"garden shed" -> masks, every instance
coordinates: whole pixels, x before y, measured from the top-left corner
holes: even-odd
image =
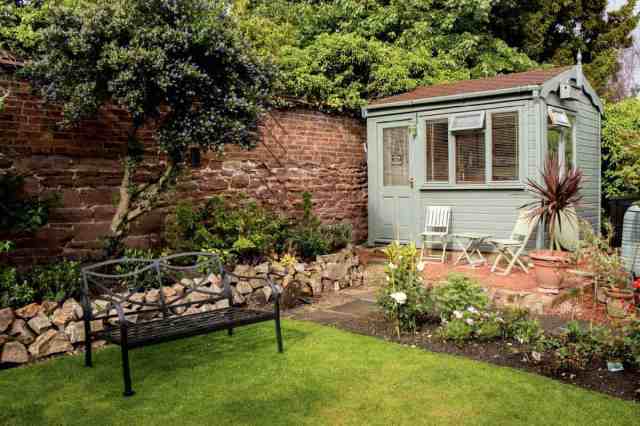
[[[525,186],[528,178],[538,179],[548,153],[556,153],[563,168],[578,167],[584,172],[583,200],[578,209],[579,215],[600,229],[600,136],[602,103],[584,75],[579,59],[576,66],[549,68],[479,79],[421,87],[409,92],[372,101],[362,111],[367,124],[369,243],[385,243],[399,236],[403,242],[414,241],[420,246],[426,206],[448,206],[452,208],[451,233],[479,232],[499,238],[508,237],[517,218],[517,209],[532,199]],[[533,243],[540,247],[545,240],[540,229]]]

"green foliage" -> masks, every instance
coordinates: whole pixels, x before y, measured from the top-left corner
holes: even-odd
[[[431,300],[422,280],[422,271],[424,263],[419,262],[420,254],[413,243],[406,245],[401,245],[396,241],[387,246],[384,251],[388,261],[385,266],[386,284],[380,291],[377,301],[387,317],[395,322],[399,334],[401,330],[410,331],[415,330],[418,324],[432,308]]]
[[[629,98],[616,103],[606,103],[602,131],[603,173],[602,191],[608,198],[640,193],[640,99],[634,98]]]
[[[50,209],[56,202],[56,198],[41,199],[24,195],[23,191],[24,181],[24,177],[11,173],[0,174],[0,232],[7,234],[14,234],[22,232],[33,232],[45,225],[47,223]]]
[[[334,2],[303,2],[288,0],[261,0],[252,2],[237,2],[235,9],[242,30],[252,41],[262,56],[279,65],[280,71],[276,89],[279,93],[300,98],[313,105],[332,110],[358,110],[368,99],[411,90],[417,86],[524,70],[536,65],[527,56],[489,34],[491,1],[395,0],[388,1],[368,0],[342,0]]]
[[[454,274],[449,275],[446,282],[433,288],[433,298],[435,302],[435,308],[439,316],[444,320],[449,321],[453,319],[455,311],[465,311],[470,307],[476,310],[483,310],[489,306],[489,300],[485,292],[476,280],[470,278],[462,274]]]
[[[0,307],[8,306],[20,307],[33,302],[44,300],[61,301],[69,297],[78,297],[82,282],[79,262],[64,259],[50,264],[37,266],[22,272],[12,267],[0,268]]]
[[[142,291],[146,289],[159,287],[160,284],[155,270],[151,269],[141,274],[137,274],[132,278],[124,280],[123,284],[125,284],[130,290]],[[126,248],[121,256],[130,259],[152,260],[157,258],[159,254],[156,250],[150,249],[142,249]],[[123,263],[116,266],[114,273],[119,274],[127,274],[132,273],[140,268],[140,264],[132,262],[133,263]]]
[[[494,36],[503,40],[510,46],[520,49],[532,59],[541,63],[552,63],[562,65],[574,64],[578,50],[582,50],[583,60],[587,65],[585,71],[596,90],[602,95],[606,95],[608,81],[618,68],[617,56],[620,49],[628,47],[632,44],[632,32],[638,25],[638,15],[635,9],[637,0],[625,1],[618,10],[610,10],[608,0],[496,0],[492,5],[490,31]]]
[[[189,202],[178,203],[175,214],[168,218],[165,233],[165,238],[170,248],[175,251],[203,250],[218,254],[225,263],[240,261],[256,262],[273,253],[283,253],[288,234],[289,220],[261,206],[253,200],[241,198],[232,202],[219,196],[210,199],[202,206],[197,208]]]

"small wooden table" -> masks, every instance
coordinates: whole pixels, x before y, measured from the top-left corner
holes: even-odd
[[[491,235],[475,233],[460,233],[458,234],[453,234],[452,237],[455,242],[462,247],[463,252],[457,259],[454,264],[454,267],[464,259],[471,267],[477,267],[487,262],[486,260],[482,255],[480,249],[481,244],[491,237]],[[466,243],[462,244],[461,240],[466,240]]]

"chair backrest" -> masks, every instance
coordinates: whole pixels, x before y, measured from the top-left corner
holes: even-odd
[[[425,221],[425,232],[441,232],[445,234],[449,233],[449,227],[451,215],[451,206],[429,206],[426,208]]]
[[[523,209],[519,210],[518,217],[511,234],[511,239],[521,241],[525,244],[527,243],[537,224],[537,219],[531,217],[530,210]]]

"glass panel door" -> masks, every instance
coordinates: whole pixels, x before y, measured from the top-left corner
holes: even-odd
[[[383,186],[404,186],[409,185],[409,146],[408,129],[405,125],[404,127],[392,127],[383,129]]]

